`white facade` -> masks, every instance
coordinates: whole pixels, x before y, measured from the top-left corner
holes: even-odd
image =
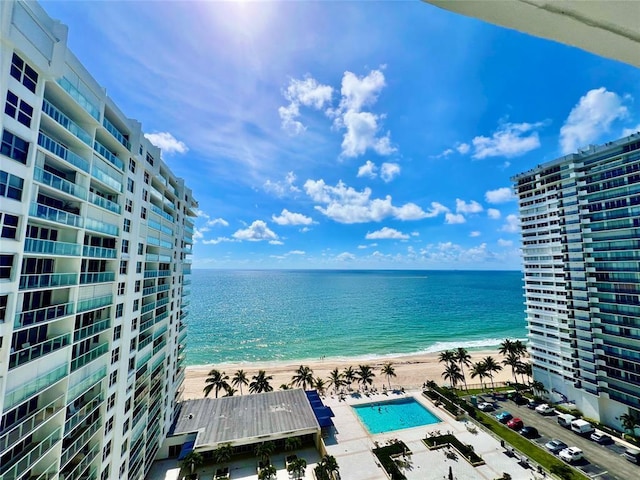
[[[183,382],[186,327],[183,322],[188,304],[190,260],[196,203],[183,180],[175,177],[161,159],[160,151],[144,138],[140,124],[124,116],[66,46],[67,27],[50,18],[37,3],[12,0],[0,2],[0,96],[5,105],[0,120],[0,354],[0,479],[143,479],[172,422]]]
[[[620,414],[640,411],[640,132],[623,139],[566,156],[514,177],[515,190],[519,200],[523,246],[525,291],[529,344],[535,378],[546,386],[554,400],[574,401],[584,415],[620,429]]]

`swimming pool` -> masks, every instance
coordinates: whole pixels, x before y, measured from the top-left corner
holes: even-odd
[[[356,405],[352,406],[360,420],[371,434],[375,434],[426,425],[441,422],[441,420],[412,397],[400,399]]]

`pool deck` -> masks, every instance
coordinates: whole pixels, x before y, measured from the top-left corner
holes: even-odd
[[[506,472],[515,480],[527,480],[542,477],[534,475],[534,470],[522,468],[515,459],[506,455],[498,440],[478,428],[474,434],[468,430],[466,423],[457,421],[444,410],[435,406],[419,392],[396,393],[388,392],[359,397],[348,395],[344,402],[334,395],[327,395],[324,399],[325,405],[330,406],[335,414],[333,419],[335,426],[332,435],[325,439],[327,453],[335,457],[339,466],[341,478],[345,480],[383,480],[388,478],[372,452],[376,442],[381,446],[394,439],[402,440],[413,453],[408,457],[409,467],[403,470],[408,480],[448,479],[449,469],[451,465],[454,478],[460,480],[496,479]],[[441,419],[440,423],[371,435],[361,423],[351,405],[383,401],[408,396],[413,397]],[[473,468],[462,456],[452,460],[445,456],[445,449],[430,451],[422,441],[428,433],[438,431],[443,434],[451,432],[463,443],[472,445],[477,452],[487,464]],[[177,463],[174,459],[155,463],[147,478],[151,480],[178,480]],[[254,460],[232,462],[230,470],[230,479],[257,480]],[[305,479],[313,479],[312,470],[320,459],[319,453],[311,448],[295,452],[298,456],[307,460]],[[272,457],[273,464],[278,468],[277,480],[291,480],[284,467],[284,453]],[[201,479],[211,479],[216,466],[197,469]]]

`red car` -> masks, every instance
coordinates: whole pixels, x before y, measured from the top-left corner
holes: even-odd
[[[522,420],[521,419],[516,417],[516,418],[511,419],[507,424],[508,427],[514,430],[520,430],[522,429],[524,425]]]

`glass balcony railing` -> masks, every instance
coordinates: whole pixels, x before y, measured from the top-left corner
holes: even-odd
[[[99,283],[111,282],[115,280],[115,272],[95,272],[93,273],[84,273],[80,274],[80,285]]]
[[[132,149],[130,143],[120,131],[105,117],[103,119],[103,125],[107,131],[123,145],[128,150]]]
[[[158,285],[157,287],[157,291],[158,293],[166,291],[168,291],[170,288],[171,287],[170,284],[165,284],[161,285]]]
[[[137,362],[136,363],[136,368],[139,368],[144,365],[151,359],[152,355],[152,351],[148,351],[144,356],[138,358]]]
[[[76,426],[93,413],[95,409],[99,407],[103,400],[102,392],[99,389],[95,394],[86,399],[84,403],[76,407],[70,406],[69,409],[73,408],[74,414],[65,421],[64,434],[66,435],[70,433]]]
[[[29,215],[35,217],[74,227],[83,227],[83,219],[81,216],[57,209],[34,202],[32,202],[29,211]]]
[[[81,107],[91,115],[94,119],[99,120],[100,116],[100,112],[99,108],[84,95],[80,91],[77,87],[70,82],[66,77],[63,77],[57,80],[57,82]]]
[[[80,246],[79,244],[36,239],[32,238],[25,238],[24,249],[25,253],[39,253],[64,256],[80,256]]]
[[[151,311],[156,307],[155,302],[153,302],[142,306],[141,310],[141,314],[144,314]]]
[[[109,294],[101,297],[78,300],[77,305],[77,313],[81,313],[83,312],[100,308],[107,306],[111,304],[113,300],[113,295]]]
[[[156,303],[156,307],[159,307],[165,305],[169,303],[169,298],[167,297],[159,299],[158,299]]]
[[[94,141],[94,150],[104,157],[106,159],[120,170],[124,170],[124,164],[122,160],[121,160],[104,146],[100,143],[98,141]]]
[[[150,262],[163,262],[167,263],[171,261],[171,256],[169,255],[150,254],[146,254],[145,259],[145,261]]]
[[[60,441],[61,435],[61,427],[54,431],[42,441],[34,441],[20,454],[18,461],[10,461],[0,467],[0,477],[4,480],[15,480],[19,478],[52,448],[56,443]]]
[[[57,108],[45,99],[43,101],[42,111],[66,129],[83,142],[89,146],[91,146],[91,135],[74,122]]]
[[[74,313],[74,306],[72,302],[64,304],[59,304],[48,307],[40,308],[28,311],[18,312],[15,317],[14,326],[16,329],[36,324],[59,319]]]
[[[108,210],[115,213],[120,214],[121,212],[121,208],[118,204],[98,195],[93,192],[89,192],[88,199],[93,204]]]
[[[60,366],[45,374],[5,394],[4,407],[6,412],[23,401],[39,392],[43,391],[67,376],[67,364]]]
[[[150,209],[157,214],[169,221],[172,222],[174,221],[173,216],[168,213],[165,212],[160,208],[155,205],[151,204]]]
[[[61,477],[64,478],[84,480],[88,480],[88,476],[83,476],[81,475],[88,467],[94,460],[100,448],[100,444],[96,443],[86,454],[82,454],[82,458],[76,466],[69,472],[61,472]],[[71,462],[72,464],[76,462]]]
[[[52,480],[55,478],[59,478],[58,473],[58,459],[54,457],[54,459],[47,468],[42,469],[42,473],[38,474],[37,470],[34,472],[32,471],[30,479],[41,480]]]
[[[19,290],[35,288],[58,287],[77,285],[78,283],[78,275],[75,273],[52,273],[50,274],[45,274],[21,275],[20,277],[19,286]]]
[[[91,424],[86,430],[76,437],[73,436],[65,438],[66,443],[68,438],[72,440],[67,449],[63,451],[60,460],[60,466],[63,467],[85,446],[93,435],[101,428],[102,424],[101,420],[99,419]]]
[[[149,328],[153,326],[155,322],[153,317],[150,318],[150,319],[143,322],[140,325],[139,331],[142,332],[146,331]]]
[[[165,312],[155,316],[155,322],[156,324],[168,317],[168,312]]]
[[[87,193],[86,189],[69,181],[44,170],[36,165],[34,172],[34,179],[39,182],[55,189],[69,194],[83,200],[87,200]]]
[[[77,383],[68,389],[68,398],[67,396],[68,403],[72,403],[82,394],[91,388],[105,378],[106,374],[106,366],[104,366],[96,372],[81,380]]]
[[[84,327],[74,331],[74,335],[73,339],[74,343],[99,333],[106,330],[110,328],[111,324],[111,319],[106,319],[85,327]]]
[[[163,335],[164,334],[168,331],[168,327],[166,326],[164,326],[153,334],[153,338],[156,339]]]
[[[42,147],[80,169],[86,172],[89,172],[89,162],[61,145],[42,132],[39,132],[38,139],[38,145]]]
[[[22,349],[15,352],[10,355],[9,365],[9,369],[15,368],[37,359],[43,356],[61,349],[69,345],[71,338],[71,334],[65,334],[47,340],[43,342]]]
[[[108,351],[108,343],[103,343],[97,347],[87,352],[72,360],[71,365],[71,370],[72,372],[84,366],[103,355]]]
[[[95,178],[99,180],[104,184],[109,186],[118,192],[122,194],[123,187],[122,180],[122,176],[118,177],[114,174],[110,173],[107,169],[94,163],[91,168],[91,175]]]
[[[103,233],[114,236],[118,236],[119,232],[119,228],[115,225],[104,222],[96,219],[90,218],[86,218],[85,224],[85,228],[96,232]]]
[[[86,257],[104,258],[108,259],[112,259],[117,257],[117,251],[114,249],[100,247],[94,246],[83,246],[82,255]]]
[[[151,335],[149,335],[149,336],[139,341],[138,346],[138,351],[140,351],[144,349],[145,347],[151,343],[153,339]]]

